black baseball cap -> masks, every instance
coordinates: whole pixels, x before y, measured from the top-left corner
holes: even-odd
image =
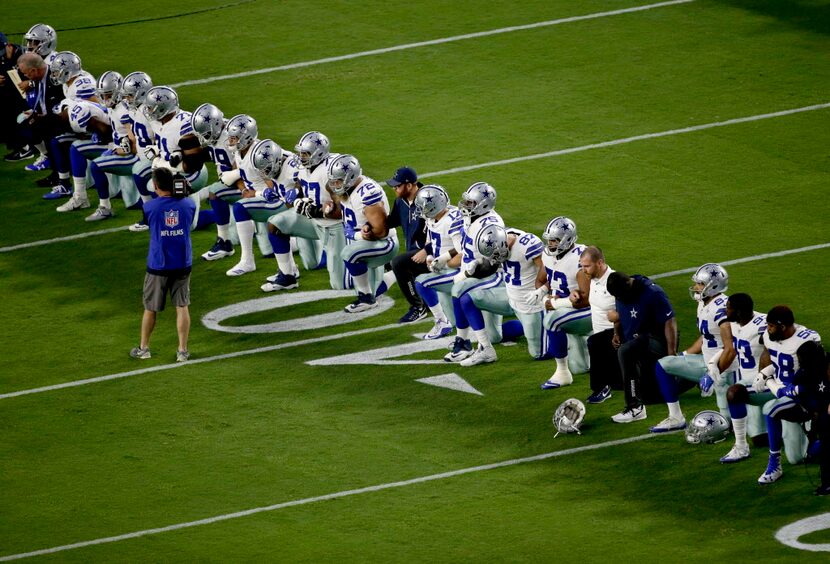
[[[418,179],[417,173],[410,167],[400,167],[392,178],[386,181],[387,184],[393,188],[405,183],[416,183]]]

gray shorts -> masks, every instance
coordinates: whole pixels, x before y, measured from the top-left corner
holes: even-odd
[[[184,307],[190,305],[190,272],[184,275],[174,276],[164,276],[148,273],[146,272],[143,289],[143,303],[146,310],[157,312],[164,310],[167,292],[169,292],[172,304],[176,307]]]

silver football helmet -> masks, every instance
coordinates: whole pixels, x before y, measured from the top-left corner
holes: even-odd
[[[272,179],[276,178],[279,174],[285,159],[285,155],[282,149],[277,143],[270,139],[263,139],[256,143],[253,148],[252,162],[256,169],[266,177]]]
[[[344,154],[337,157],[329,163],[327,172],[328,176],[327,186],[330,191],[337,195],[343,195],[353,188],[362,173],[361,167],[358,160],[353,155]]]
[[[561,216],[553,219],[549,222],[543,234],[543,240],[546,244],[544,252],[550,256],[562,257],[566,252],[572,249],[577,239],[577,229],[575,223],[567,217]]]
[[[227,125],[228,148],[232,150],[243,151],[252,145],[258,134],[258,128],[257,123],[251,116],[244,114],[240,114],[231,118]]]
[[[68,51],[64,51],[57,54],[52,62],[49,66],[50,72],[50,79],[54,85],[63,85],[76,76],[82,71],[81,60],[75,53]]]
[[[583,421],[586,413],[586,408],[582,401],[575,398],[569,398],[560,404],[557,408],[553,416],[553,423],[557,430],[555,437],[562,433],[574,433],[581,434],[579,428]]]
[[[145,72],[133,72],[126,76],[122,84],[122,98],[126,101],[129,108],[135,110],[144,103],[148,91],[152,88],[153,84],[151,78]]]
[[[477,251],[480,255],[487,259],[493,264],[500,264],[504,262],[509,255],[509,250],[507,240],[507,231],[502,227],[495,224],[488,224],[477,233],[474,244]]]
[[[691,444],[696,444],[705,443],[710,444],[719,442],[724,440],[730,435],[730,422],[722,415],[718,411],[706,410],[695,415],[687,427],[685,434],[687,442]]]
[[[312,131],[303,135],[295,146],[295,150],[302,166],[306,168],[310,168],[315,166],[324,161],[330,155],[330,140],[323,134],[316,131]]]
[[[439,185],[427,185],[420,188],[417,193],[413,204],[415,209],[416,214],[425,219],[433,219],[449,206],[449,197],[445,189]]]
[[[96,94],[103,105],[109,108],[115,107],[121,99],[121,87],[123,82],[123,78],[121,74],[115,71],[105,71],[99,78],[96,87]]]
[[[713,297],[728,290],[728,273],[723,267],[715,263],[707,263],[698,268],[692,277],[693,285],[689,288],[690,296],[697,301],[701,301],[706,298]],[[699,285],[704,285],[700,290],[695,287]]]
[[[191,124],[194,134],[197,138],[202,146],[214,145],[219,139],[225,127],[224,115],[220,109],[214,105],[209,103],[202,103],[193,113],[191,117]]]
[[[157,86],[152,88],[148,91],[144,102],[143,109],[146,116],[150,119],[158,121],[170,114],[178,112],[179,108],[179,102],[177,94],[173,89],[167,86]]]
[[[458,205],[463,215],[476,217],[481,216],[494,209],[496,201],[496,190],[490,185],[484,182],[476,182],[469,187],[462,195]]]
[[[26,43],[26,51],[35,53],[45,58],[55,50],[57,45],[57,36],[54,28],[46,24],[39,23],[34,25],[28,30],[24,36]]]

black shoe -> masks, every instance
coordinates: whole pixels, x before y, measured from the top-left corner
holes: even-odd
[[[12,162],[24,160],[32,158],[35,156],[36,151],[28,146],[27,146],[19,150],[8,154],[4,156],[4,160],[8,162]]]
[[[48,176],[40,179],[35,182],[38,187],[45,187],[43,188],[51,187],[55,185],[59,182],[59,178],[57,173],[53,173]]]
[[[822,485],[817,488],[814,493],[817,496],[823,496],[830,495],[830,485]]]
[[[412,306],[404,316],[399,319],[399,323],[411,323],[422,320],[427,317],[428,311],[427,307]]]

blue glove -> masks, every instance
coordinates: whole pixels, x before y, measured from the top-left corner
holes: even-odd
[[[279,196],[276,190],[272,187],[267,187],[269,188],[264,189],[262,193],[262,197],[269,203],[273,203],[279,200]]]
[[[790,385],[779,388],[776,392],[776,397],[781,398],[786,397],[793,398],[799,395],[800,391],[800,387],[797,385]]]
[[[707,397],[711,396],[714,392],[714,380],[707,374],[700,378],[699,385],[701,392],[701,397]]]
[[[344,224],[344,235],[347,240],[355,241],[356,230],[355,226],[348,224]]]
[[[288,205],[292,205],[295,200],[296,200],[298,196],[298,192],[296,188],[293,188],[286,191],[283,199]]]

